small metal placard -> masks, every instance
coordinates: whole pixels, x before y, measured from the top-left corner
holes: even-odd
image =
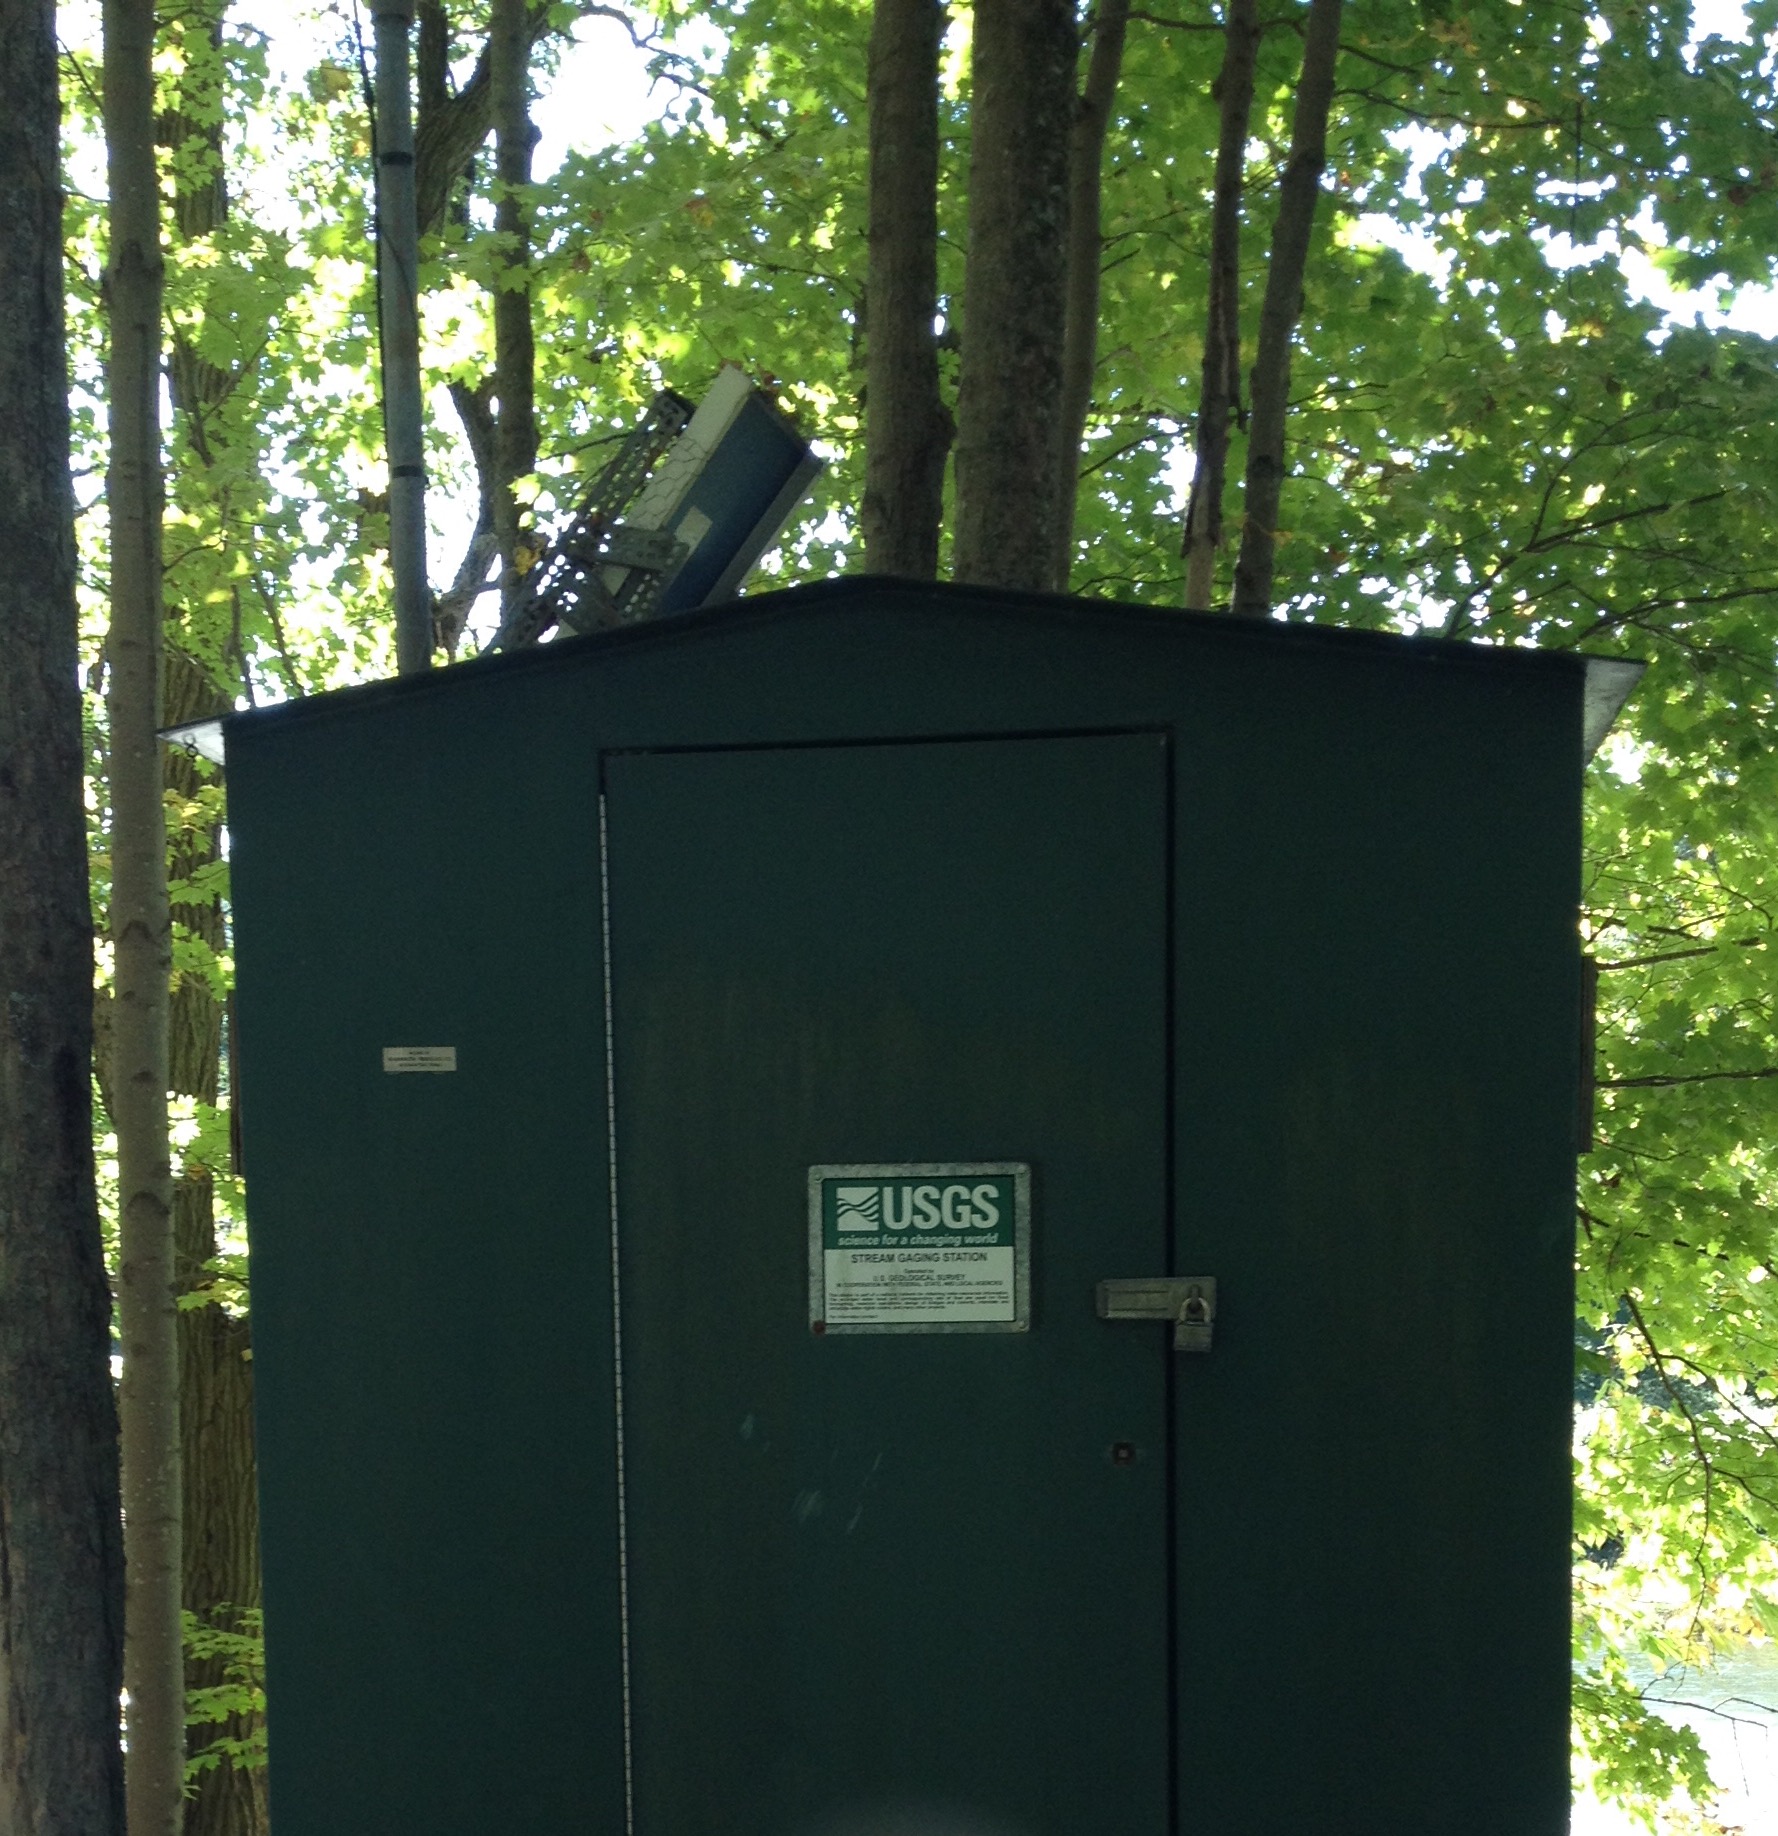
[[[382,1066],[385,1073],[448,1073],[457,1071],[457,1049],[453,1046],[416,1046],[394,1047],[385,1046],[382,1050]]]
[[[808,1174],[810,1324],[816,1334],[1027,1331],[1030,1323],[1030,1166],[1024,1162],[813,1165]]]

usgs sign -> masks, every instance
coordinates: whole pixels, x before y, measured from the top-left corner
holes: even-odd
[[[858,1332],[1023,1331],[1029,1323],[1030,1168],[1022,1162],[814,1166],[809,1171],[810,1326],[815,1334]]]

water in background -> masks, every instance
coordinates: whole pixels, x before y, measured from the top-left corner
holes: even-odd
[[[1667,1719],[1695,1730],[1703,1743],[1721,1794],[1712,1812],[1721,1825],[1744,1836],[1778,1836],[1778,1646],[1771,1646],[1723,1660],[1707,1670],[1676,1671],[1648,1685],[1648,1698]],[[1646,1836],[1639,1826],[1615,1811],[1585,1799],[1574,1806],[1572,1836]]]

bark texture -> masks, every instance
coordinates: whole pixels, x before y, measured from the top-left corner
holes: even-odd
[[[181,1310],[178,1320],[183,1515],[182,1562],[184,1608],[205,1624],[234,1633],[261,1603],[249,1323],[210,1297],[208,1304]],[[169,1088],[215,1107],[222,1098],[223,1007],[204,978],[188,974],[175,980],[170,1003]],[[265,1768],[240,1769],[226,1763],[199,1771],[184,1809],[184,1836],[264,1836],[268,1826]],[[213,1172],[206,1166],[188,1163],[172,1187],[176,1287],[180,1295],[211,1294],[210,1260],[217,1254]],[[224,713],[230,704],[195,661],[170,646],[167,653],[165,718],[169,724]],[[173,873],[181,881],[220,858],[220,825],[185,832],[174,842]],[[223,913],[215,902],[172,906],[174,920],[217,950],[225,946]],[[219,1736],[244,1741],[256,1731],[257,1717],[235,1713],[224,1724],[200,1723],[189,1730],[188,1751],[198,1752]],[[200,789],[200,767],[188,755],[168,749],[166,786],[187,800]],[[220,1659],[190,1659],[184,1670],[188,1688],[213,1688],[226,1680]]]
[[[1215,170],[1205,342],[1196,443],[1196,466],[1185,520],[1186,608],[1209,609],[1214,599],[1216,558],[1222,542],[1227,455],[1231,423],[1239,414],[1239,264],[1244,172],[1260,33],[1257,0],[1228,0],[1224,57],[1217,85],[1221,126]]]
[[[1054,575],[1056,590],[1066,591],[1072,569],[1074,528],[1082,452],[1096,362],[1103,238],[1102,215],[1102,173],[1104,150],[1120,77],[1129,16],[1129,0],[1101,0],[1091,31],[1091,47],[1085,84],[1076,104],[1070,146],[1070,191],[1066,306]]]
[[[192,242],[210,236],[226,222],[228,211],[220,116],[222,78],[221,42],[225,0],[193,0],[166,26],[166,38],[181,55],[183,69],[175,105],[159,122],[160,143],[167,149],[175,181],[171,210],[172,228],[181,241]],[[237,382],[233,373],[210,362],[180,328],[171,328],[168,370],[171,397],[189,443],[203,466],[215,464],[220,433],[217,421]]]
[[[461,90],[451,89],[450,64],[457,40],[452,16],[441,0],[418,0],[416,187],[421,236],[436,231],[453,211],[467,220],[465,197],[478,150],[493,127],[503,142],[496,155],[501,172],[519,172],[517,123],[525,135],[521,185],[529,182],[530,154],[536,135],[528,120],[529,55],[548,29],[548,7],[539,0],[499,0],[491,15],[489,37]],[[439,642],[452,657],[496,558],[511,555],[524,527],[504,483],[534,470],[536,458],[531,310],[528,289],[511,305],[496,301],[496,373],[473,385],[454,381],[450,389],[477,469],[478,517],[450,587],[436,597],[433,617]],[[529,218],[522,199],[514,197],[512,217],[498,216],[496,225],[512,234],[517,266],[527,268],[530,260]],[[518,411],[504,439],[492,401],[501,399],[499,370],[503,355],[514,382],[505,392],[518,402]],[[512,581],[503,568],[503,603],[510,604]],[[496,62],[504,72],[496,83]]]
[[[453,659],[466,624],[487,581],[490,565],[498,554],[495,507],[495,483],[497,474],[495,415],[490,403],[494,379],[485,376],[474,388],[457,378],[448,387],[474,461],[477,484],[477,517],[451,585],[436,598],[435,619],[441,645]]]
[[[178,1313],[182,1496],[182,1592],[185,1611],[204,1624],[233,1632],[260,1601],[249,1328],[245,1318],[209,1304]],[[178,105],[161,126],[176,178],[171,210],[176,236],[198,242],[220,231],[228,216],[219,106],[223,69],[219,54],[226,0],[199,0],[165,27],[183,57]],[[169,1006],[169,1088],[213,1106],[220,1102],[224,1010],[202,976],[176,978]],[[174,329],[169,364],[177,423],[199,465],[207,468],[226,458],[229,438],[224,411],[238,379],[229,370],[210,364]],[[267,1828],[265,1769],[237,1769],[227,1763],[198,1772],[184,1806],[184,1836],[263,1836]],[[213,1176],[208,1168],[189,1163],[174,1181],[172,1203],[176,1290],[181,1296],[209,1290],[208,1262],[217,1254]],[[163,669],[163,720],[170,725],[228,712],[232,701],[182,645],[183,614],[173,607]],[[186,881],[220,858],[220,828],[212,824],[174,837],[171,868],[175,881]],[[224,944],[222,911],[213,903],[172,906],[172,920],[219,951]],[[200,788],[200,767],[187,754],[168,748],[164,760],[165,787],[187,803]],[[221,1736],[244,1741],[255,1733],[255,1718],[235,1714],[224,1725],[196,1724],[187,1729],[188,1757]],[[186,1689],[212,1688],[226,1681],[219,1659],[187,1659]]]
[[[425,424],[425,387],[421,369],[419,311],[421,282],[415,180],[415,134],[412,88],[414,0],[373,0],[371,11],[375,37],[374,132],[379,368],[388,488],[388,537],[397,671],[404,676],[428,671],[436,641],[427,552]]]
[[[529,115],[530,40],[526,0],[493,0],[488,43],[491,101],[496,140],[495,224],[502,241],[502,265],[494,301],[496,425],[495,535],[501,562],[502,621],[514,610],[524,571],[520,552],[525,514],[514,484],[535,469],[538,441],[534,401],[534,346],[530,284],[531,252],[530,204],[527,198],[535,133]]]
[[[1244,486],[1244,517],[1231,609],[1238,614],[1266,616],[1272,604],[1279,503],[1285,470],[1285,426],[1288,407],[1291,345],[1303,306],[1303,283],[1326,156],[1326,134],[1339,46],[1342,0],[1312,0],[1293,120],[1291,148],[1281,183],[1250,390],[1249,444]]]
[[[104,106],[110,200],[109,507],[112,575],[108,668],[114,989],[110,1083],[119,1168],[119,1330],[123,1349],[119,1398],[127,1585],[125,1675],[130,1707],[126,1784],[130,1836],[178,1836],[183,1814],[184,1711],[181,1588],[178,1366],[167,1111],[170,944],[160,741],[162,471],[159,418],[162,270],[152,67],[155,25],[151,0],[104,0]]]
[[[436,232],[444,222],[454,192],[492,127],[493,98],[490,48],[484,47],[462,88],[453,92],[448,83],[449,62],[454,40],[452,20],[442,0],[417,0],[415,14],[419,30],[417,49],[418,105],[415,132],[415,184],[420,237]],[[525,9],[527,48],[549,31],[550,0],[528,0]]]
[[[488,54],[485,48],[461,89],[453,93],[448,86],[449,53],[452,35],[449,17],[440,0],[420,0],[415,13],[418,25],[415,154],[417,213],[421,237],[437,232],[445,221],[454,191],[487,135],[491,124],[491,86]]]
[[[90,1099],[92,942],[87,875],[62,279],[62,220],[55,15],[50,0],[0,0],[0,66],[7,74],[7,107],[0,114],[0,189],[8,208],[0,255],[0,578],[0,1094],[0,1828],[9,1836],[124,1836],[124,1802],[118,1719],[123,1613],[115,1414],[108,1367],[110,1308],[93,1183]]]
[[[865,485],[861,511],[867,567],[870,572],[930,580],[937,577],[945,466],[953,427],[941,396],[937,341],[938,285],[939,74],[945,12],[941,0],[875,0],[868,63],[869,162],[869,266],[866,295]]]
[[[1054,584],[1068,205],[1068,162],[1078,41],[1068,0],[981,0],[975,11],[969,223],[956,446],[955,579],[963,582],[1043,591]]]

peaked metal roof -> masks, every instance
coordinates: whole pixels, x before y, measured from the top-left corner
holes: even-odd
[[[582,667],[599,657],[638,648],[714,643],[768,623],[829,619],[850,609],[942,609],[947,616],[1010,626],[1101,627],[1174,638],[1188,631],[1197,639],[1246,647],[1412,657],[1490,671],[1577,669],[1584,673],[1583,738],[1588,756],[1600,745],[1647,666],[1640,661],[1518,646],[1486,644],[1274,619],[1255,619],[1114,601],[867,575],[852,575],[758,594],[676,615],[537,646],[483,655],[422,674],[393,678],[166,729],[162,737],[221,764],[229,733],[244,725],[368,711],[393,698],[466,692],[504,673]]]

